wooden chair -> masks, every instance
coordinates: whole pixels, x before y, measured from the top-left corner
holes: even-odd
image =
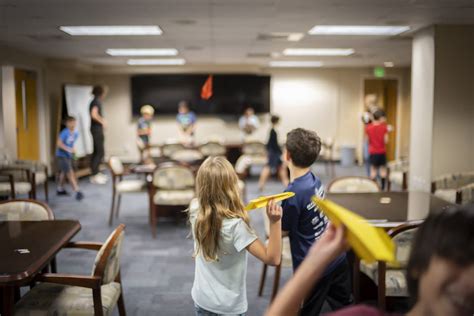
[[[118,217],[120,208],[121,198],[122,194],[127,193],[145,192],[146,184],[145,180],[135,179],[124,179],[123,177],[129,173],[124,167],[121,161],[118,157],[109,157],[108,165],[112,175],[112,200],[109,219],[109,226],[111,226],[113,222],[114,215]]]
[[[356,257],[354,263],[353,284],[354,296],[356,303],[360,301],[360,273],[361,271],[371,279],[377,287],[377,295],[378,307],[383,311],[386,306],[386,297],[408,297],[408,290],[406,278],[406,268],[415,234],[422,221],[411,222],[404,224],[390,230],[388,233],[396,245],[396,258],[401,266],[388,265],[384,262],[379,262],[368,264]]]
[[[166,162],[157,166],[156,170],[154,171],[152,181],[148,186],[149,190],[150,206],[150,221],[152,232],[152,236],[156,238],[156,226],[159,215],[164,215],[168,210],[177,220],[181,210],[186,209],[195,195],[195,176],[190,166],[186,164],[177,162]]]
[[[42,202],[36,200],[28,199],[12,199],[4,202],[0,202],[0,221],[37,221],[54,220],[55,218],[54,214],[50,207],[46,204]],[[57,271],[56,261],[54,258],[51,262],[51,269],[53,273]]]
[[[8,195],[15,196],[19,194],[28,195],[29,198],[36,199],[36,185],[35,172],[30,167],[17,165],[3,164],[5,165],[0,165],[0,174],[6,175],[10,175],[13,177],[14,185],[13,187],[15,192],[11,193],[11,185],[0,185],[0,195]]]
[[[435,178],[431,185],[431,192],[436,196],[452,203],[461,204],[466,204],[474,201],[474,172],[465,172],[459,173],[446,174]]]
[[[204,157],[215,156],[225,156],[227,151],[226,147],[221,143],[216,141],[209,141],[199,146],[199,150],[202,154]]]
[[[15,308],[15,315],[19,316],[42,315],[112,315],[114,307],[118,306],[119,315],[124,316],[126,315],[120,271],[120,266],[119,262],[125,226],[121,223],[103,244],[94,242],[71,242],[65,247],[70,248],[93,250],[98,251],[91,276],[81,275],[46,273],[35,277],[35,282],[41,282],[34,287],[20,299]]]
[[[24,166],[30,168],[34,174],[34,180],[35,178],[34,184],[36,188],[39,184],[43,186],[45,195],[45,199],[48,203],[49,199],[48,188],[48,166],[42,162],[31,160],[20,160],[16,159],[18,160],[14,160],[14,164],[20,166]],[[35,191],[37,191],[35,187]]]
[[[334,142],[332,138],[327,139],[321,143],[321,151],[318,160],[323,162],[325,166],[325,171],[327,176],[334,177],[335,175],[335,165],[333,151],[334,153]]]
[[[334,179],[328,186],[328,193],[363,193],[380,192],[380,188],[378,184],[373,180],[369,178],[365,177],[353,176],[346,177],[342,177]]]
[[[406,191],[408,188],[408,172],[409,168],[407,160],[395,160],[387,163],[387,191],[391,191],[392,187],[392,184],[396,184],[400,187],[402,191]]]
[[[249,174],[251,166],[262,166],[266,165],[268,160],[266,147],[263,143],[256,141],[250,141],[244,143],[242,147],[242,154],[237,160],[235,165],[235,169],[237,173],[241,179],[245,179]]]
[[[280,265],[276,266],[275,269],[271,299],[272,300],[275,298],[278,292],[281,275],[281,268],[292,268],[292,258],[289,237],[282,237],[282,257]],[[262,296],[265,283],[268,266],[264,262],[261,276],[260,281],[258,296]],[[269,234],[269,220],[266,214],[266,210],[262,208],[261,212],[264,220],[265,234],[267,241]]]
[[[194,149],[181,149],[173,152],[169,157],[171,159],[179,162],[196,165],[200,165],[200,164],[204,159],[205,158],[203,154],[198,150]]]
[[[182,143],[176,142],[168,142],[170,143],[166,143],[161,146],[161,152],[162,156],[170,158],[173,153],[177,151],[186,149],[186,148]]]
[[[4,173],[5,174],[0,174],[0,196],[6,196],[12,198],[10,199],[15,199],[15,190],[14,179],[13,175]]]

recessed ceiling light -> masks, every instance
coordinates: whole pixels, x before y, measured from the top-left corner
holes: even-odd
[[[310,68],[311,67],[319,67],[323,66],[323,63],[319,61],[270,61],[269,64],[270,67],[306,67]]]
[[[156,49],[107,49],[106,52],[108,55],[115,56],[176,56],[178,53],[177,49],[171,48],[158,48]]]
[[[151,25],[149,26],[60,26],[60,30],[64,32],[73,36],[100,36],[123,35],[160,35],[163,33],[159,26],[155,25]]]
[[[385,35],[397,35],[410,30],[410,26],[371,26],[349,25],[317,25],[307,32],[311,35],[374,35],[378,36]]]
[[[348,56],[354,53],[354,49],[328,48],[288,48],[283,51],[283,54],[287,56]]]
[[[384,66],[390,68],[390,67],[394,67],[394,63],[389,61],[385,61],[387,62],[384,62]]]
[[[185,60],[183,59],[129,59],[127,62],[128,65],[183,65],[185,64]]]

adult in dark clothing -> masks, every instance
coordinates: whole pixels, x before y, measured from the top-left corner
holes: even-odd
[[[105,184],[107,181],[107,176],[99,172],[99,167],[103,160],[105,152],[104,149],[104,130],[106,123],[103,115],[102,102],[106,94],[105,88],[101,86],[94,86],[92,93],[94,97],[90,104],[89,108],[91,120],[91,125],[90,127],[93,140],[93,151],[90,164],[91,170],[90,182],[98,184]]]
[[[287,170],[286,165],[284,165],[281,158],[282,154],[281,148],[278,142],[278,137],[277,133],[275,129],[279,122],[280,118],[276,115],[271,115],[271,122],[272,126],[267,144],[268,161],[261,173],[259,181],[259,190],[263,192],[264,186],[272,172],[278,172],[280,179],[286,187],[289,183]]]

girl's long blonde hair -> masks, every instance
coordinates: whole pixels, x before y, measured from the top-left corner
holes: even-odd
[[[241,218],[249,225],[249,218],[244,208],[241,198],[238,182],[238,177],[232,165],[223,157],[209,157],[203,162],[198,171],[196,181],[197,196],[199,203],[199,211],[195,222],[194,235],[197,245],[195,255],[201,253],[205,260],[210,261],[214,261],[218,259],[220,232],[223,219],[234,218]]]

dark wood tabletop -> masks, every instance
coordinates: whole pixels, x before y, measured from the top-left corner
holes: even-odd
[[[61,249],[67,243],[77,234],[81,228],[80,222],[73,220],[55,220],[53,221],[12,221],[0,222],[0,286],[13,286],[22,285],[29,282],[36,274],[42,270]]]
[[[441,211],[446,208],[452,206],[452,204],[437,197],[429,193],[421,192],[380,192],[378,193],[327,193],[326,198],[374,222],[376,226],[381,226],[392,227],[407,221],[423,220],[431,213]]]

